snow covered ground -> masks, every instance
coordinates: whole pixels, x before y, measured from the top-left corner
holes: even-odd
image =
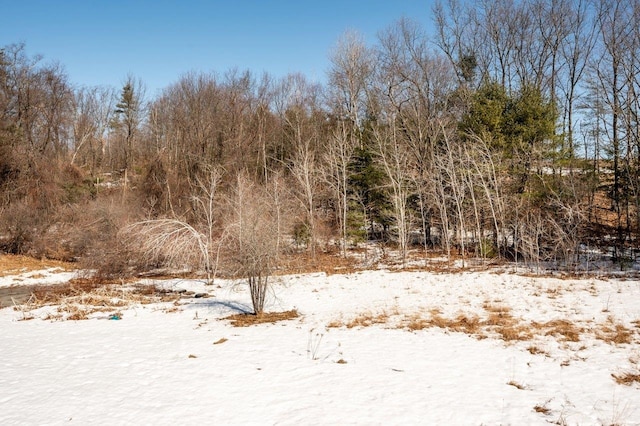
[[[640,371],[640,282],[631,279],[559,279],[491,272],[442,273],[377,271],[341,275],[309,274],[280,277],[274,286],[266,311],[298,310],[298,319],[236,328],[223,317],[251,310],[247,288],[220,279],[210,288],[197,281],[173,280],[159,283],[168,288],[211,293],[209,298],[184,298],[175,303],[135,304],[118,310],[120,320],[109,320],[109,312],[97,312],[84,321],[48,320],[56,307],[48,306],[29,312],[35,319],[22,321],[26,313],[12,308],[0,309],[0,425],[54,424],[279,424],[283,425],[338,424],[445,424],[449,425],[598,424],[640,424],[640,382],[632,380]],[[629,384],[620,384],[614,378],[628,379]]]

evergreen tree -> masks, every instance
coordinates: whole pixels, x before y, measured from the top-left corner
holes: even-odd
[[[142,100],[141,85],[136,83],[132,77],[128,78],[122,89],[118,103],[116,105],[114,122],[112,124],[112,128],[116,129],[120,132],[122,148],[122,169],[129,170],[133,164],[134,156],[134,145],[141,120],[142,112]]]

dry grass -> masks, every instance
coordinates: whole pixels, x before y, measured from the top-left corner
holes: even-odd
[[[527,350],[533,355],[548,355],[548,352],[542,349],[535,345],[532,345],[527,348]]]
[[[547,404],[543,405],[538,404],[533,408],[535,412],[541,413],[545,415],[547,415],[551,413],[551,410],[545,405]]]
[[[558,336],[562,337],[564,341],[579,342],[581,333],[585,330],[578,327],[573,323],[567,320],[554,320],[541,324],[533,323],[532,326],[543,332],[546,335]]]
[[[507,306],[501,305],[496,305],[485,303],[483,307],[488,313],[487,319],[482,323],[489,330],[498,334],[503,341],[520,341],[532,339],[533,335],[531,328],[528,324],[524,323],[520,320],[513,317],[511,313],[511,309]]]
[[[636,382],[640,382],[640,373],[636,372],[625,372],[627,373],[616,374],[612,374],[612,376],[616,382],[616,383],[629,386]]]
[[[36,287],[27,303],[13,308],[24,312],[29,312],[47,306],[56,306],[56,311],[47,313],[44,320],[82,320],[89,319],[94,313],[109,313],[109,318],[120,319],[122,315],[120,311],[133,304],[147,304],[172,301],[176,303],[180,295],[155,288],[151,286],[126,286],[122,284],[107,283],[96,279],[75,279],[64,284]]]
[[[596,338],[610,344],[629,344],[633,342],[633,330],[630,329],[619,323],[616,323],[611,316],[606,323],[599,326],[599,327],[595,332]]]
[[[350,321],[344,325],[348,328],[362,327],[367,327],[378,324],[386,324],[389,319],[389,315],[385,312],[375,315],[369,312],[363,313],[357,316]]]
[[[74,269],[73,264],[67,262],[44,259],[36,259],[32,257],[19,255],[0,255],[0,277],[47,269],[53,268],[57,268],[62,271],[70,271]]]
[[[515,387],[520,390],[523,390],[527,388],[523,385],[513,380],[510,381],[506,384]]]
[[[428,328],[440,328],[455,332],[460,332],[472,335],[480,335],[482,323],[479,317],[472,315],[468,315],[464,313],[460,313],[454,318],[447,318],[442,316],[438,310],[432,310],[429,318],[424,318],[419,314],[405,315],[400,322],[398,328],[403,328],[412,331],[419,331]]]
[[[435,327],[434,321],[441,321],[437,327],[445,328],[445,319],[438,314],[433,314],[430,319],[423,318],[418,314],[409,316],[405,316],[402,322],[402,327],[407,329],[411,331],[418,331],[422,330],[426,328]]]
[[[228,340],[228,339],[223,337],[218,340],[212,343],[215,345],[221,344],[227,342]]]
[[[496,328],[497,332],[504,341],[526,341],[530,340],[535,336],[531,333],[531,329],[526,325],[514,325],[512,326],[500,326]]]
[[[366,312],[358,314],[353,318],[347,321],[340,319],[330,321],[326,326],[328,328],[336,328],[345,327],[350,329],[353,328],[362,328],[382,324],[387,324],[393,315],[398,315],[397,311],[392,314],[385,311],[381,313],[375,314],[371,312]]]
[[[281,266],[277,273],[278,275],[311,273],[316,272],[324,272],[328,275],[340,273],[338,274],[354,273],[357,269],[358,261],[350,257],[344,258],[337,254],[317,252],[315,258],[307,253],[299,253],[283,256],[281,259]]]
[[[594,333],[597,338],[612,344],[628,344],[634,341],[636,330],[628,328],[610,318],[608,323],[600,326],[595,332],[591,332],[591,327],[565,319],[556,319],[541,323],[524,320],[513,315],[510,307],[498,302],[486,302],[483,307],[487,315],[483,318],[471,313],[460,312],[454,317],[446,317],[439,308],[432,309],[427,313],[402,314],[397,310],[390,312],[375,313],[369,312],[362,313],[349,320],[334,320],[328,323],[327,328],[362,328],[375,325],[386,324],[394,328],[403,329],[414,332],[430,328],[438,328],[452,332],[464,333],[482,340],[491,337],[498,338],[506,342],[530,341],[548,336],[554,337],[560,342],[580,342],[583,334],[588,333]],[[527,350],[532,354],[538,354],[548,356],[548,352],[531,343]]]
[[[260,315],[250,314],[236,314],[225,317],[224,320],[229,320],[232,326],[239,327],[245,327],[267,323],[276,323],[276,322],[294,319],[300,317],[296,309],[283,312],[264,312]]]
[[[344,326],[344,322],[340,320],[332,320],[325,326],[328,328],[339,328]]]

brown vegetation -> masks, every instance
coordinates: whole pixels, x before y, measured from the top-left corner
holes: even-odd
[[[123,282],[115,284],[96,279],[75,279],[63,284],[36,287],[27,302],[13,308],[22,312],[24,319],[32,319],[36,310],[46,306],[55,307],[55,311],[48,311],[43,318],[49,320],[87,320],[94,314],[108,314],[109,319],[121,319],[122,311],[133,305],[166,302],[178,303],[180,295],[171,291],[163,290],[147,285],[130,285]]]
[[[148,99],[141,80],[129,75],[121,88],[75,88],[62,67],[29,56],[23,44],[0,47],[0,252],[79,262],[106,277],[122,277],[168,267],[204,273],[210,282],[218,274],[243,274],[254,291],[262,288],[261,279],[247,258],[246,244],[237,243],[249,219],[260,219],[262,230],[249,245],[274,249],[270,259],[302,252],[310,261],[269,262],[269,274],[282,270],[351,270],[353,263],[327,264],[323,252],[337,252],[345,260],[349,249],[363,242],[375,242],[383,253],[390,245],[400,252],[398,267],[403,267],[411,250],[438,252],[466,266],[469,256],[489,262],[517,261],[537,265],[552,263],[564,270],[575,270],[595,248],[613,249],[611,258],[624,268],[635,259],[640,221],[639,139],[634,128],[638,116],[637,87],[639,83],[632,54],[640,43],[634,31],[621,31],[636,20],[638,11],[621,0],[613,8],[601,1],[542,8],[528,2],[481,5],[440,4],[433,10],[436,32],[431,39],[418,25],[404,19],[385,29],[371,46],[353,32],[341,37],[332,53],[327,85],[318,85],[299,73],[277,78],[234,69],[224,73],[189,73]],[[575,130],[577,109],[588,118],[579,136]],[[263,269],[265,256],[248,256]],[[361,264],[369,266],[380,259],[363,259]],[[518,32],[504,33],[499,28],[518,28]],[[264,292],[254,292],[259,306]]]
[[[595,331],[596,338],[611,344],[629,344],[633,342],[633,337],[634,331],[624,326],[623,324],[617,323],[610,317],[606,323],[599,326]]]
[[[626,372],[624,373],[620,373],[618,374],[612,373],[612,376],[616,382],[616,383],[625,385],[629,386],[637,382],[640,383],[640,373],[636,372]]]
[[[433,309],[426,315],[420,313],[408,314],[402,314],[397,311],[391,313],[385,312],[377,314],[370,312],[362,313],[347,321],[341,320],[332,320],[326,326],[332,328],[344,327],[349,328],[379,325],[385,325],[389,327],[405,329],[413,332],[431,328],[438,328],[453,332],[461,332],[480,339],[495,337],[507,342],[524,341],[532,341],[539,337],[553,336],[564,342],[579,342],[583,334],[593,332],[596,338],[612,344],[623,344],[633,342],[635,332],[610,319],[605,323],[595,327],[580,325],[568,320],[560,319],[539,323],[534,321],[528,322],[513,316],[509,307],[503,304],[485,303],[483,306],[487,313],[486,317],[482,318],[474,314],[460,313],[451,318],[443,315],[440,309]],[[546,351],[535,345],[531,345],[526,349],[532,354],[548,355]]]
[[[221,319],[230,321],[231,325],[237,327],[245,327],[267,323],[274,323],[294,319],[299,317],[297,310],[288,310],[290,311],[278,312],[263,312],[260,314],[234,314]]]
[[[71,263],[49,259],[37,259],[31,256],[15,255],[0,255],[0,277],[10,275],[17,275],[32,271],[40,271],[46,269],[54,269],[68,271],[75,269],[75,265]]]

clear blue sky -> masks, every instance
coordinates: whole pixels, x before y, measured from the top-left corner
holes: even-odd
[[[323,81],[328,67],[328,55],[341,34],[348,30],[355,30],[361,33],[370,45],[375,42],[376,34],[403,17],[411,18],[428,29],[431,24],[431,1],[425,0],[267,0],[185,1],[147,0],[140,1],[44,0],[0,0],[0,46],[24,41],[29,55],[42,54],[45,61],[59,61],[65,68],[74,85],[108,85],[120,87],[128,73],[145,82],[148,96],[153,97],[161,89],[175,82],[186,72],[195,71],[222,73],[234,67],[260,74],[264,71],[279,77],[291,72],[300,72],[315,81]]]

